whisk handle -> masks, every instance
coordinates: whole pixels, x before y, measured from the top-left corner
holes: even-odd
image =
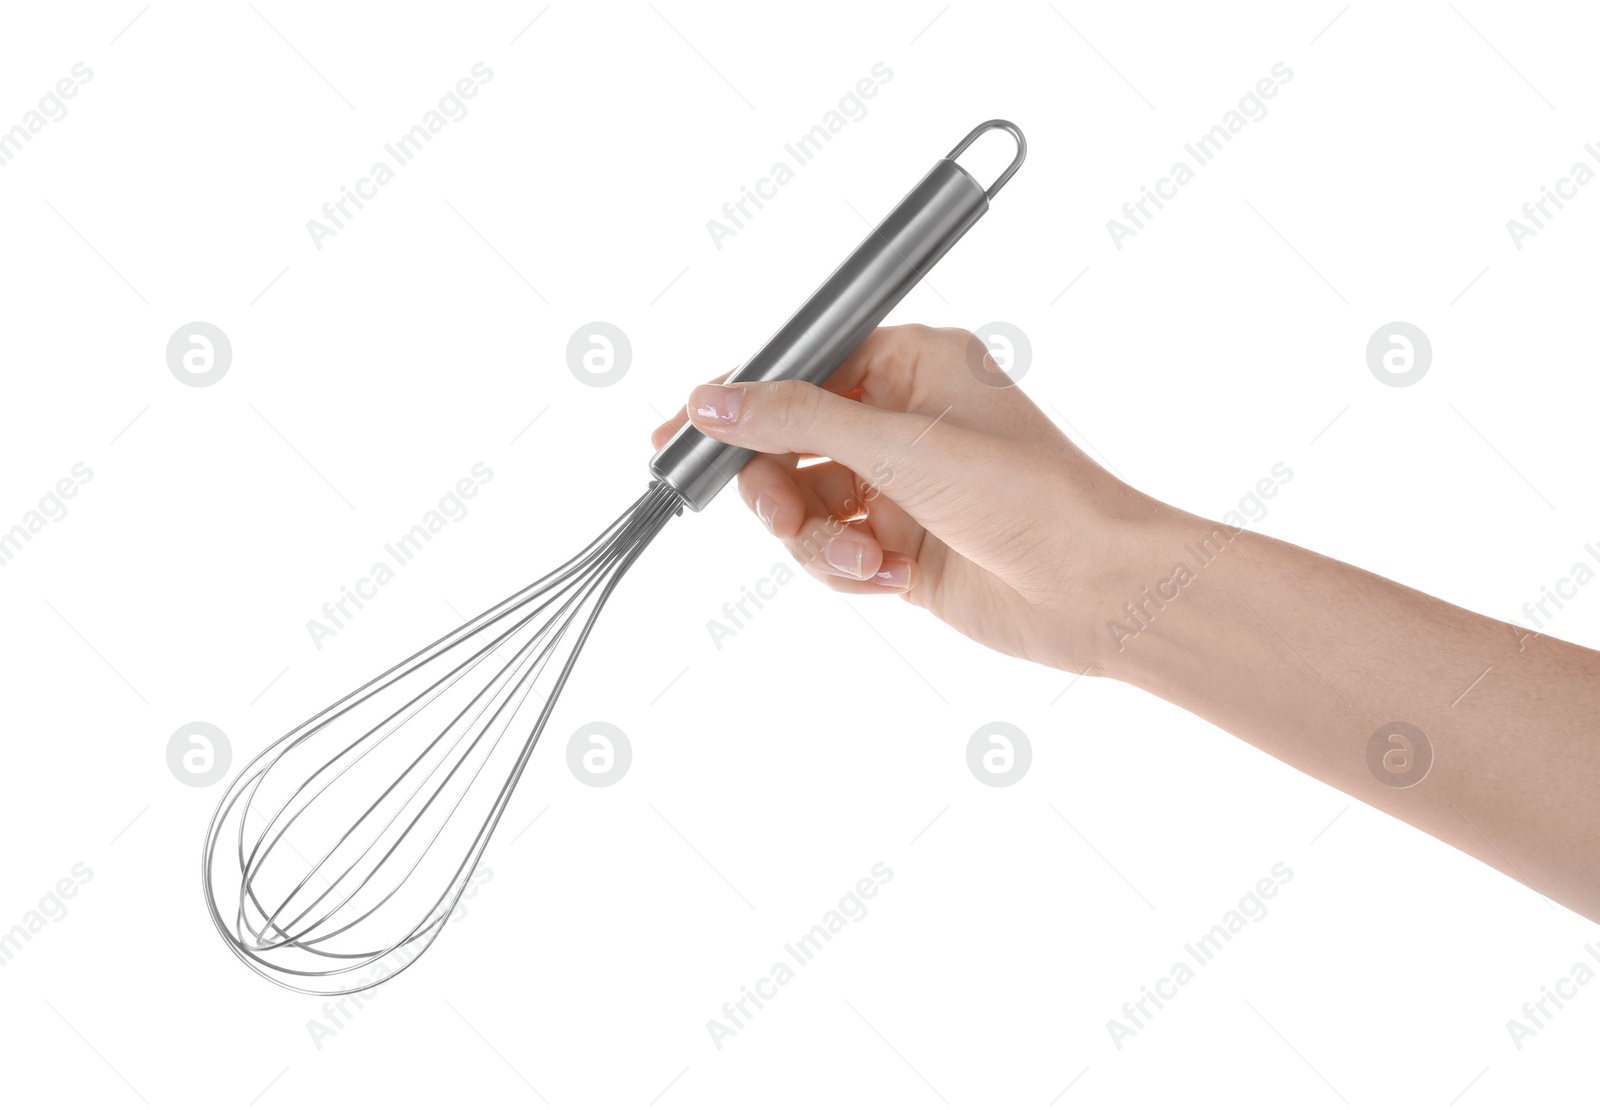
[[[973,130],[915,186],[793,316],[730,378],[735,382],[798,380],[822,384],[883,320],[885,316],[987,210],[990,201],[1021,165],[1026,153],[1025,139],[1015,123],[991,119]],[[755,454],[750,450],[722,444],[687,424],[655,455],[650,464],[652,475],[669,483],[695,512],[703,509]],[[992,129],[1004,129],[1016,140],[1016,156],[1001,176],[985,190],[955,159],[980,135]]]

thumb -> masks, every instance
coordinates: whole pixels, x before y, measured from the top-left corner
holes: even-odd
[[[686,406],[689,421],[706,434],[726,443],[770,454],[801,452],[832,455],[835,450],[846,450],[861,440],[869,425],[879,424],[873,417],[901,415],[871,408],[799,380],[726,384],[712,383],[695,387]]]
[[[948,522],[961,503],[971,503],[960,491],[976,487],[1004,491],[1007,462],[997,451],[1004,445],[927,415],[879,409],[800,381],[778,381],[699,386],[692,392],[687,407],[689,421],[700,431],[721,442],[769,454],[810,453],[834,459],[889,496],[928,527]]]

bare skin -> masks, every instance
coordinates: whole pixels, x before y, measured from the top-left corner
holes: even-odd
[[[1310,551],[1152,501],[1090,460],[1016,387],[996,388],[970,371],[974,339],[966,331],[909,326],[877,330],[822,388],[793,382],[697,387],[683,412],[653,433],[658,447],[688,419],[713,438],[762,452],[738,476],[742,499],[811,575],[842,592],[900,595],[985,646],[1060,669],[1123,680],[1192,711],[1275,757],[1446,842],[1592,920],[1600,921],[1600,652],[1518,629]],[[804,454],[830,460],[796,468]],[[1424,744],[1392,721],[1420,729]]]

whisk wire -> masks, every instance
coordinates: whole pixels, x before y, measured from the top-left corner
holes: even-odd
[[[490,744],[491,751],[500,742],[515,708],[544,670],[560,640],[570,626],[582,604],[604,579],[598,577],[585,580],[586,584],[567,598],[556,612],[540,629],[473,699],[435,738],[350,828],[313,867],[256,934],[256,940],[261,940],[267,928],[325,862],[348,840],[382,802],[427,755],[437,745],[452,731],[474,704],[479,706],[472,720],[437,758],[427,774],[407,798],[407,804],[423,790],[476,723],[493,704],[494,711],[489,720],[477,733],[461,760],[450,765],[447,773],[401,834],[372,868],[368,882],[380,871],[443,791],[496,721],[503,716],[504,721]],[[285,937],[280,943],[319,943],[351,928],[374,913],[389,901],[420,864],[428,851],[443,832],[445,827],[442,823],[419,852],[410,869],[401,875],[389,892],[364,914],[337,929],[314,938],[306,938],[305,933],[314,930],[334,915],[363,890],[367,883],[352,891],[294,938]],[[310,904],[285,928],[292,928],[330,894],[336,892],[340,882],[356,868],[379,842],[384,834],[406,812],[404,803],[383,827],[376,831],[361,854]],[[545,602],[454,671],[451,684],[484,660],[497,645],[531,620],[551,602]],[[488,762],[480,761],[476,770],[451,809],[450,817],[464,800],[466,792],[482,773]],[[288,829],[316,796],[307,799],[284,825],[275,840],[281,839]],[[599,557],[602,564],[608,564],[622,557],[619,549],[611,548]],[[495,697],[515,677],[517,685],[509,697],[496,702]],[[337,774],[342,776],[373,749],[369,748]],[[536,658],[523,670],[523,662],[542,644]],[[548,633],[559,619],[562,623],[553,636]],[[427,702],[438,696],[437,682]],[[327,788],[326,784],[317,791],[318,795]],[[601,574],[610,567],[602,566]]]
[[[305,994],[330,995],[370,988],[405,969],[432,944],[451,918],[503,814],[603,607],[626,572],[669,519],[683,510],[683,500],[671,485],[657,479],[639,499],[566,563],[458,626],[303,722],[248,764],[218,803],[202,858],[206,901],[213,921],[237,956],[255,972]],[[534,714],[527,701],[563,646],[568,652]],[[524,741],[505,759],[495,758],[515,721],[531,716]],[[406,903],[429,869],[438,893],[420,909]],[[462,833],[460,816],[471,798],[488,809],[476,827]],[[483,683],[461,684],[493,656],[501,661]],[[479,785],[493,766],[499,786],[486,795]],[[218,892],[237,897],[233,912],[224,916]],[[305,870],[280,861],[285,848],[300,858]],[[308,854],[295,844],[302,836],[322,845]],[[339,734],[351,724],[357,735],[346,743]],[[234,851],[220,856],[216,849],[231,838]],[[363,711],[377,721],[356,723]],[[353,822],[335,815],[359,812]]]

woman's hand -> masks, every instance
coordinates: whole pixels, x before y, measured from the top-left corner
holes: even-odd
[[[798,382],[702,385],[691,394],[686,418],[713,439],[762,452],[738,474],[742,499],[809,573],[840,592],[903,595],[974,640],[1009,654],[1080,672],[1103,660],[1107,649],[1106,618],[1118,605],[1118,584],[1144,563],[1132,553],[1155,514],[1155,504],[1110,475],[1076,448],[1018,388],[989,382],[1006,380],[977,338],[965,330],[909,326],[878,329],[821,388]],[[682,411],[652,435],[658,448],[685,423]],[[828,460],[800,467],[803,454]]]
[[[1123,679],[1188,709],[1282,760],[1445,841],[1600,922],[1600,749],[1600,653],[1512,627],[1296,546],[1158,505],[1111,476],[1077,450],[1019,390],[982,381],[1004,381],[976,339],[964,331],[902,327],[878,330],[822,388],[792,382],[698,387],[690,397],[688,419],[715,439],[760,451],[738,476],[742,497],[811,573],[842,592],[901,594],[980,643],[1053,666]],[[1404,754],[1408,775],[1398,778],[1388,759]],[[802,451],[833,460],[797,468]],[[682,416],[655,433],[659,445],[682,423]]]

